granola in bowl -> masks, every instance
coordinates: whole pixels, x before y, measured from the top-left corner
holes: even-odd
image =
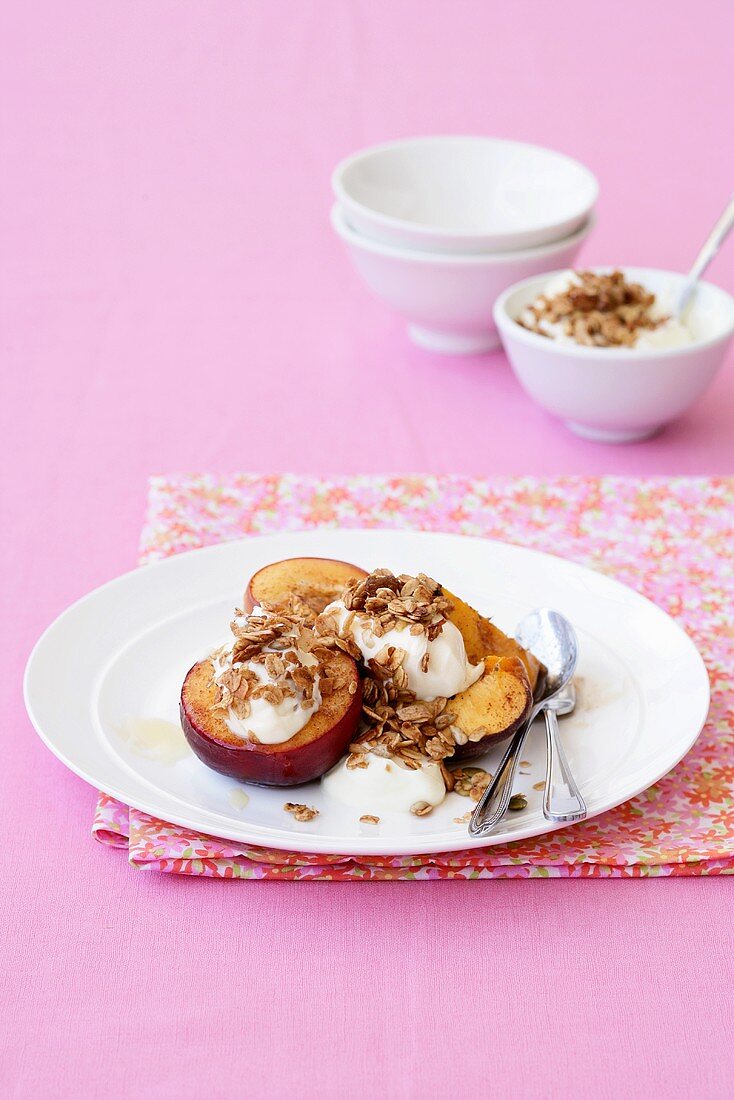
[[[624,348],[649,349],[681,346],[691,343],[694,338],[688,327],[666,309],[653,292],[637,282],[628,280],[619,269],[606,273],[587,271],[568,271],[549,280],[542,293],[526,308],[518,319],[519,324],[530,331],[563,343],[599,348]]]

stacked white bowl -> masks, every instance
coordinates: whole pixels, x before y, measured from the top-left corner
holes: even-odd
[[[366,148],[342,161],[333,172],[332,185],[337,200],[332,211],[332,226],[345,243],[355,267],[374,294],[407,319],[409,336],[416,344],[434,351],[455,354],[484,352],[500,344],[492,312],[495,301],[508,286],[531,276],[572,266],[578,251],[592,227],[599,185],[590,170],[565,155],[533,145],[484,137],[445,136],[408,139]]]

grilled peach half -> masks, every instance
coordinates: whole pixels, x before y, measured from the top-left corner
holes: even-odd
[[[444,594],[454,607],[448,617],[462,634],[468,659],[471,663],[476,664],[487,656],[498,657],[518,658],[524,665],[531,690],[534,693],[540,677],[545,675],[545,668],[533,654],[526,650],[514,639],[507,636],[488,619],[483,616],[468,604],[443,588]]]
[[[484,671],[481,677],[467,689],[450,700],[448,707],[455,715],[453,724],[464,733],[468,740],[466,744],[457,748],[454,759],[467,760],[479,756],[494,744],[511,736],[528,717],[532,706],[533,697],[525,666],[519,658],[492,655],[483,659]]]
[[[225,775],[256,784],[278,786],[298,785],[320,777],[338,761],[354,738],[361,713],[362,690],[356,664],[346,653],[336,651],[324,659],[324,672],[339,684],[331,694],[323,698],[320,706],[303,728],[287,741],[279,744],[267,744],[239,737],[229,729],[221,712],[213,709],[217,696],[217,689],[212,683],[213,664],[208,659],[194,664],[185,678],[180,699],[180,719],[185,736],[194,753],[209,767]]]
[[[349,582],[369,575],[363,569],[345,562],[333,559],[301,557],[284,560],[267,565],[254,574],[247,586],[244,599],[244,608],[247,613],[259,604],[274,608],[296,605],[308,617],[317,615],[330,603],[339,597]]]

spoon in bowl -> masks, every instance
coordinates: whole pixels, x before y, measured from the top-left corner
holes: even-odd
[[[693,296],[698,281],[715,256],[734,225],[734,195],[732,197],[703,245],[692,266],[678,298],[676,314],[679,318],[683,318],[685,312]]]
[[[547,709],[570,682],[576,666],[578,651],[576,636],[570,623],[559,613],[550,609],[540,609],[532,612],[521,621],[516,633],[517,640],[546,666],[547,671],[544,682],[538,688],[528,719],[515,733],[495,775],[476,807],[469,824],[469,834],[476,836],[486,835],[504,815],[509,805],[516,768],[529,730],[534,720],[542,710],[546,710],[546,721],[549,755],[544,803],[548,802],[549,812],[571,813],[567,798],[576,798],[576,815],[572,818],[558,818],[554,815],[552,820],[576,820],[586,815],[586,807],[571,774],[564,756],[563,785],[568,788],[568,796],[556,782],[561,768],[556,713],[548,715]],[[554,781],[559,787],[559,791],[564,797],[564,807],[554,806]]]

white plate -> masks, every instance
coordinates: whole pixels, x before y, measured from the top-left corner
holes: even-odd
[[[579,702],[576,713],[562,722],[562,740],[592,816],[632,798],[668,772],[692,746],[706,719],[710,689],[703,662],[688,637],[664,612],[623,585],[573,563],[524,548],[473,538],[422,533],[354,530],[291,533],[232,542],[180,555],[122,576],[79,600],[51,625],[34,648],[25,673],[25,699],[30,718],[46,745],[76,774],[119,799],[157,817],[210,834],[249,843],[313,853],[374,854],[428,853],[486,846],[488,840],[469,838],[466,825],[454,821],[470,808],[470,801],[453,793],[428,817],[384,813],[378,826],[360,824],[358,813],[326,798],[318,783],[287,789],[248,787],[245,808],[234,807],[231,793],[240,785],[207,769],[191,754],[168,766],[134,754],[119,732],[132,720],[155,717],[177,722],[180,685],[188,668],[226,637],[229,618],[251,573],[266,563],[293,556],[329,556],[370,568],[387,566],[398,572],[427,571],[511,632],[518,619],[535,606],[551,605],[569,617],[579,633],[581,655],[578,670]],[[488,842],[500,843],[546,833],[554,827],[544,820],[536,784],[544,778],[545,754],[541,728],[537,724],[528,740],[517,788],[528,796],[527,809],[508,815]],[[315,805],[321,813],[310,823],[298,823],[282,809],[286,800]],[[501,747],[485,759],[490,772],[501,754]]]

